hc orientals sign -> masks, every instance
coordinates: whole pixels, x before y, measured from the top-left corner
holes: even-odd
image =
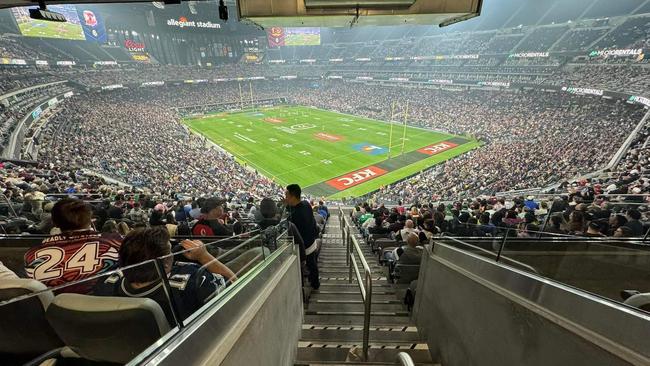
[[[427,81],[430,83],[439,84],[453,84],[453,80],[447,79],[431,79]]]
[[[146,87],[161,86],[165,85],[165,82],[163,81],[153,81],[151,82],[143,82],[141,85],[141,87]]]
[[[216,29],[220,29],[221,25],[217,23],[213,23],[210,21],[199,21],[189,20],[185,17],[180,17],[178,20],[174,19],[170,19],[167,21],[167,25],[182,28],[199,28]]]
[[[378,177],[387,173],[387,171],[383,169],[379,168],[375,166],[370,166],[360,170],[352,172],[347,174],[330,180],[325,183],[339,190],[344,190],[351,187],[361,184]]]
[[[561,90],[572,94],[583,95],[591,95],[602,96],[603,94],[603,90],[589,88],[569,87],[562,87]]]
[[[510,54],[509,57],[512,58],[548,58],[550,53],[546,52],[523,52],[525,53],[520,53]]]
[[[482,86],[499,87],[503,87],[507,88],[511,85],[510,84],[509,82],[489,81],[484,81],[486,82],[480,82],[477,84]]]
[[[113,84],[115,85],[111,85],[103,86],[102,85],[101,90],[111,90],[120,89],[124,87],[123,84]]]
[[[630,96],[628,99],[629,102],[632,102],[644,105],[646,106],[650,106],[650,99],[645,97],[639,96]]]
[[[607,57],[611,56],[616,57],[620,57],[639,56],[643,54],[643,49],[639,48],[640,49],[617,49],[594,51],[590,52],[589,57]]]

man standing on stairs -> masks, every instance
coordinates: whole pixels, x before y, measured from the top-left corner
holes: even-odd
[[[312,288],[316,290],[320,287],[318,267],[318,241],[319,230],[313,215],[311,206],[308,201],[301,200],[301,189],[299,185],[295,184],[291,184],[287,186],[285,193],[285,202],[287,206],[288,216],[288,220],[296,226],[303,240],[305,249],[306,259],[306,265],[308,272],[308,279]]]

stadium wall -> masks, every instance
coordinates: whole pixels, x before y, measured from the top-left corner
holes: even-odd
[[[413,316],[418,329],[426,340],[434,362],[449,366],[477,365],[481,364],[509,366],[529,365],[534,366],[561,365],[585,366],[598,365],[647,365],[650,360],[646,337],[649,317],[630,311],[623,311],[616,305],[601,301],[598,297],[495,262],[441,243],[434,243],[434,248],[427,247],[423,255]],[[478,298],[482,301],[468,301]]]

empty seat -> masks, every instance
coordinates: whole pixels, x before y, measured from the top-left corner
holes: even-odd
[[[169,331],[169,326],[161,307],[153,300],[146,298],[103,297],[75,294],[62,294],[55,297],[47,310],[46,317],[63,342],[80,356],[88,360],[119,363],[124,364],[132,359]]]
[[[0,302],[19,297],[23,298],[0,306],[0,354],[13,358],[27,360],[52,350],[63,347],[63,343],[51,327],[45,317],[46,311],[54,297],[51,291],[47,291],[47,287],[38,281],[30,279],[5,279],[0,282]]]

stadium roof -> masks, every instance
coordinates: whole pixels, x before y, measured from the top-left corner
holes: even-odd
[[[421,24],[445,26],[473,18],[480,15],[482,0],[237,0],[240,17],[265,27],[280,26],[318,26],[333,27],[365,25],[406,25]]]

